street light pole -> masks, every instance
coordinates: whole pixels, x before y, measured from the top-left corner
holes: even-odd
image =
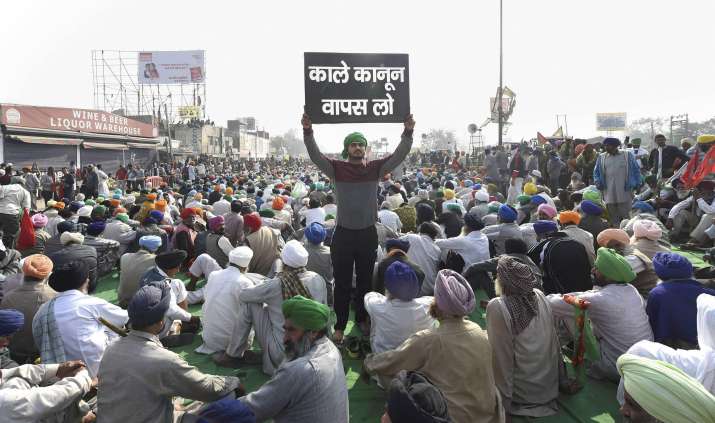
[[[503,142],[502,138],[503,130],[503,117],[502,102],[503,80],[503,6],[503,0],[499,0],[499,28],[500,32],[499,37],[499,86],[497,102],[498,100],[498,145],[501,146]]]

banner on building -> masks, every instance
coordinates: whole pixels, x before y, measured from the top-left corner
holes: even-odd
[[[619,112],[617,113],[597,113],[596,116],[597,127],[597,131],[621,131],[627,129],[627,114],[624,112]]]
[[[179,118],[183,119],[200,118],[200,106],[182,106],[178,108]]]
[[[306,51],[304,58],[305,101],[306,111],[313,123],[382,123],[403,122],[410,112],[409,91],[409,56],[405,54],[314,53]]]
[[[43,107],[9,104],[0,104],[0,123],[7,125],[39,129],[46,129],[117,135],[125,135],[139,137],[153,138],[158,136],[158,128],[153,125],[114,114],[97,110],[50,107]]]
[[[147,51],[138,53],[138,82],[141,84],[180,84],[203,83],[205,80],[204,50],[195,50],[193,51]]]

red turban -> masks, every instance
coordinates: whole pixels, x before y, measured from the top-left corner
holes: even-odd
[[[187,219],[191,216],[195,216],[196,214],[195,210],[192,208],[186,208],[184,209],[183,209],[180,216],[183,221],[183,219]]]
[[[251,232],[254,232],[261,228],[262,223],[261,219],[259,215],[255,213],[251,213],[244,216],[244,224],[250,228]]]

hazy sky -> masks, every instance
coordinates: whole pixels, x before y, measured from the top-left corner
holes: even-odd
[[[228,118],[252,115],[273,135],[298,127],[303,101],[303,51],[408,53],[410,57],[410,97],[418,134],[433,128],[452,129],[464,141],[468,123],[481,123],[489,114],[489,97],[494,95],[498,82],[498,0],[425,2],[419,1],[262,1],[249,2],[181,1],[3,1],[0,31],[3,64],[0,68],[0,102],[67,107],[93,108],[91,49],[152,50],[206,50],[208,115],[222,126]],[[556,114],[567,114],[569,134],[581,137],[599,136],[595,129],[595,112],[627,112],[629,121],[641,117],[689,113],[692,121],[715,116],[715,33],[712,22],[715,12],[715,2],[708,0],[652,1],[504,0],[504,81],[518,96],[509,139],[533,138],[538,130],[549,136],[556,128]],[[337,151],[345,134],[360,129],[370,140],[385,136],[396,142],[402,125],[316,125],[316,138],[326,150]],[[485,131],[487,144],[496,143],[496,129],[492,124]]]

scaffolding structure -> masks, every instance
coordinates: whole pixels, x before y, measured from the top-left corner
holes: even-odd
[[[187,121],[206,118],[206,83],[176,84],[138,84],[137,71],[139,51],[107,50],[92,50],[91,54],[93,85],[93,95],[94,107],[104,111],[117,113],[126,116],[134,116],[151,115],[160,120],[166,119],[168,122]]]
[[[688,114],[683,114],[677,115],[670,116],[670,144],[680,146],[680,139],[690,136],[689,127],[689,123]]]

